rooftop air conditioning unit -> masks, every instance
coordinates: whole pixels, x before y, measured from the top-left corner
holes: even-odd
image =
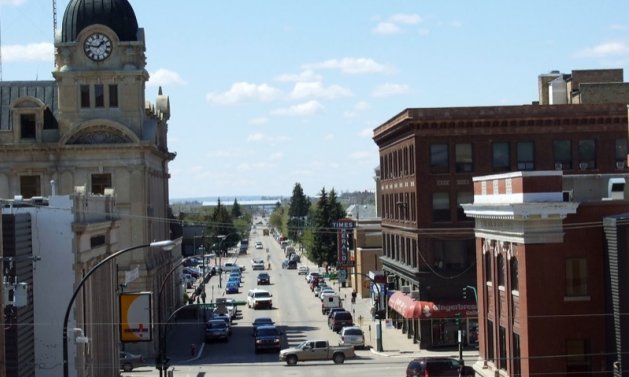
[[[560,162],[556,162],[555,165],[555,170],[562,170],[563,168],[563,164]]]
[[[410,292],[410,297],[415,300],[419,300],[420,296],[420,294],[418,290],[415,290]]]
[[[411,291],[411,287],[409,286],[401,286],[400,289],[401,292],[407,294],[409,294]]]
[[[608,199],[613,200],[624,200],[624,192],[626,183],[625,178],[618,177],[616,178],[610,178],[608,184]]]
[[[624,169],[625,167],[625,162],[623,161],[617,161],[616,164],[616,168],[619,169]]]

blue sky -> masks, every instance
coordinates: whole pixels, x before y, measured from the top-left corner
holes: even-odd
[[[145,97],[153,102],[160,85],[170,98],[172,115],[169,124],[169,148],[178,153],[171,165],[170,198],[251,195],[290,195],[295,183],[299,181],[307,195],[315,195],[323,187],[337,191],[374,190],[374,169],[378,163],[378,149],[372,139],[373,129],[408,107],[437,107],[529,104],[538,98],[537,76],[555,69],[567,73],[574,69],[626,68],[629,61],[629,0],[513,1],[384,0],[256,1],[195,1],[131,0],[140,26],[145,29],[149,80]],[[0,0],[3,80],[51,80],[53,63],[52,0]],[[57,22],[60,28],[68,0],[59,0]]]

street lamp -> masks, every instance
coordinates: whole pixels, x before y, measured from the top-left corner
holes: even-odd
[[[219,288],[222,288],[222,275],[223,271],[221,258],[222,256],[222,245],[223,241],[227,238],[227,235],[217,235],[216,237],[220,240],[219,243],[218,263],[220,271],[219,276]]]
[[[165,240],[163,241],[158,241],[148,244],[138,245],[120,250],[106,257],[88,271],[78,284],[73,293],[69,302],[64,316],[63,335],[63,367],[64,377],[69,377],[68,356],[68,322],[71,309],[78,294],[88,278],[97,270],[102,266],[111,260],[120,255],[136,249],[144,248],[148,247],[153,248],[159,248],[163,250],[171,250],[179,243],[172,240]]]
[[[379,315],[380,309],[380,302],[383,298],[381,289],[379,284],[372,278],[368,275],[360,272],[354,272],[357,274],[365,277],[369,279],[372,283],[372,284],[376,286],[378,290],[378,300],[376,303],[376,319],[378,319],[378,323],[376,325],[376,334],[377,352],[383,352],[382,333],[382,324],[381,320],[382,320],[380,313]]]

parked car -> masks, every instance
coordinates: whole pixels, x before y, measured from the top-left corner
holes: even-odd
[[[330,296],[338,294],[333,289],[329,287],[326,287],[321,289],[318,295],[318,297],[322,300],[325,298],[323,297]]]
[[[228,328],[228,335],[232,336],[231,320],[230,316],[226,314],[222,314],[215,312],[214,313],[212,319],[215,320],[222,320],[227,324]]]
[[[252,324],[253,332],[254,336],[256,331],[257,327],[267,325],[274,325],[272,318],[268,317],[258,317],[256,318],[255,318]]]
[[[332,309],[342,307],[342,300],[340,296],[335,294],[333,295],[326,295],[321,301],[321,306],[322,314],[326,314],[327,313]]]
[[[345,308],[341,307],[334,307],[329,309],[327,315],[328,313],[328,321],[331,318],[332,314],[338,311],[348,311]]]
[[[188,289],[192,288],[194,283],[196,280],[189,274],[183,273],[181,276],[182,281]]]
[[[306,266],[299,266],[298,269],[298,275],[307,275],[309,272],[309,268]]]
[[[335,313],[329,318],[328,322],[329,328],[338,333],[343,327],[348,326],[354,326],[353,319],[351,313],[344,311],[340,311]]]
[[[306,275],[306,280],[309,284],[313,278],[317,278],[321,275],[318,272],[314,271],[312,272],[308,272]]]
[[[405,372],[407,377],[424,375],[437,376],[448,376],[459,377],[462,370],[460,363],[457,359],[444,357],[424,357],[420,358],[417,358],[410,361]]]
[[[124,372],[130,372],[134,369],[140,367],[146,366],[145,362],[142,355],[137,354],[133,354],[129,352],[124,351],[120,351],[119,355],[120,367]]]
[[[269,274],[265,272],[262,272],[258,274],[257,279],[257,284],[260,285],[269,285],[270,283],[270,276]]]
[[[272,325],[263,325],[257,327],[254,334],[255,338],[255,352],[257,353],[262,350],[273,350],[279,352],[281,347],[280,345],[281,337],[280,333],[276,326]]]
[[[352,345],[355,349],[358,348],[362,349],[365,345],[365,341],[364,334],[361,328],[357,326],[350,326],[348,327],[343,327],[340,332],[340,343],[338,344],[345,345]]]
[[[239,292],[239,285],[237,282],[233,281],[228,281],[226,285],[225,292],[225,293],[230,294],[240,293]]]
[[[205,342],[207,343],[214,340],[220,340],[227,341],[229,336],[229,329],[225,321],[221,319],[212,319],[206,322],[205,337]]]

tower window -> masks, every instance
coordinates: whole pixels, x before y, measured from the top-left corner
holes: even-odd
[[[92,174],[91,179],[92,194],[98,194],[103,195],[105,188],[112,188],[112,183],[111,174]]]
[[[118,107],[118,85],[114,84],[110,84],[109,87],[109,107],[116,108]]]
[[[20,137],[23,139],[36,139],[36,119],[35,114],[20,114]]]
[[[89,85],[81,85],[80,88],[80,94],[81,108],[89,108],[90,106],[90,89]]]
[[[100,84],[98,84],[94,86],[95,108],[100,108],[104,107],[105,103],[104,102],[105,97],[104,90],[104,85]]]

